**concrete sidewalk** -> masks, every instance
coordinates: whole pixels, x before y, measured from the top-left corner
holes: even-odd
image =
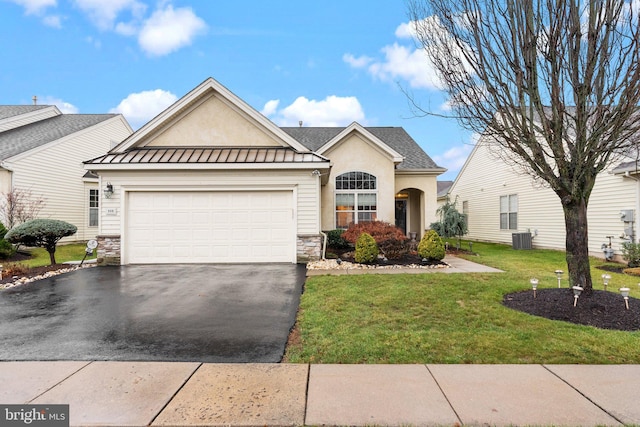
[[[640,365],[316,365],[294,364],[220,364],[145,362],[0,362],[0,404],[70,404],[71,425],[170,425],[190,426],[199,425],[240,426],[263,425],[395,425],[550,425],[575,426],[640,424],[640,406],[637,402],[640,385]]]

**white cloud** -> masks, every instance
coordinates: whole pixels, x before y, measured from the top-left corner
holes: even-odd
[[[382,81],[386,82],[407,81],[411,88],[420,89],[442,90],[443,86],[434,67],[423,49],[415,47],[416,26],[415,22],[401,23],[396,29],[395,34],[396,39],[412,39],[411,45],[401,44],[397,41],[392,44],[384,46],[381,50],[384,58],[374,58],[364,55],[357,57],[349,53],[343,55],[343,61],[353,68],[366,68],[369,74]]]
[[[276,99],[278,100],[271,100],[266,103],[261,111],[261,114],[268,117],[276,113],[280,100]]]
[[[141,18],[146,10],[146,5],[136,0],[75,0],[75,4],[83,11],[87,13],[92,22],[101,30],[107,30],[112,29],[116,20],[121,12],[128,11],[136,18]]]
[[[396,28],[395,35],[398,38],[415,38],[417,33],[416,26],[414,21],[409,21],[411,22],[401,24]]]
[[[170,4],[163,9],[156,10],[149,19],[145,21],[140,31],[138,39],[140,46],[144,51],[153,56],[162,56],[168,54],[192,43],[194,38],[205,31],[207,27],[204,21],[195,14],[192,9],[187,7],[174,9]]]
[[[473,148],[481,136],[477,133],[473,133],[470,138],[470,142],[468,143],[452,147],[443,153],[438,155],[433,156],[433,160],[440,166],[447,168],[449,173],[457,174],[460,170],[466,161]]]
[[[60,111],[65,114],[76,114],[80,111],[77,107],[70,103],[64,101],[58,98],[50,96],[46,96],[42,97],[38,97],[38,105],[53,105],[57,106]]]
[[[373,58],[363,55],[357,58],[353,55],[349,53],[343,55],[343,61],[350,65],[351,67],[356,68],[363,68],[370,64],[373,60]]]
[[[407,81],[412,88],[433,89],[441,89],[442,85],[439,80],[435,69],[432,65],[423,49],[415,49],[395,43],[391,45],[382,48],[385,58],[384,62],[375,62],[370,65],[368,70],[373,76],[378,78],[383,81],[394,81],[400,78]]]
[[[273,116],[272,120],[280,126],[298,126],[301,120],[305,126],[325,126],[330,127],[341,126],[345,126],[354,121],[365,124],[365,115],[361,105],[356,97],[340,97],[332,95],[320,101],[314,100],[310,100],[303,96],[299,97],[290,105],[277,111],[277,104],[269,116]],[[269,101],[265,106],[263,111],[267,111],[267,106],[274,107],[274,104],[268,105],[274,101]]]
[[[25,12],[27,15],[34,14],[38,14],[43,12],[46,8],[51,7],[55,7],[57,4],[57,0],[9,0],[9,1],[25,8]]]
[[[118,104],[118,106],[110,110],[110,113],[119,113],[124,115],[134,129],[140,127],[172,104],[177,100],[177,96],[170,92],[159,89],[154,90],[138,92],[129,95]]]
[[[62,28],[62,20],[60,16],[56,15],[52,15],[48,16],[45,16],[42,21],[46,25],[53,28],[60,29]]]

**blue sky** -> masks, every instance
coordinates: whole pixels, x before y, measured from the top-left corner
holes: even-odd
[[[3,68],[0,76],[1,104],[30,104],[35,94],[41,104],[57,104],[64,112],[87,113],[121,112],[136,129],[208,77],[212,77],[280,126],[296,126],[301,119],[305,126],[345,126],[354,121],[371,126],[403,126],[439,165],[450,170],[439,179],[454,179],[472,147],[474,135],[461,129],[454,120],[431,117],[416,118],[402,89],[411,92],[424,108],[446,115],[446,97],[438,88],[437,78],[412,38],[404,2],[384,0],[355,0],[308,2],[278,0],[258,1],[160,0],[0,0],[0,44]]]

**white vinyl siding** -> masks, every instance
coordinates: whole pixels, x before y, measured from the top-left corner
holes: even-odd
[[[64,241],[85,240],[96,237],[96,228],[88,229],[87,206],[87,188],[82,176],[86,173],[82,162],[101,155],[109,150],[111,140],[123,140],[131,133],[122,118],[118,116],[54,142],[14,157],[6,161],[7,166],[13,171],[13,188],[30,190],[34,196],[38,196],[44,198],[44,206],[38,217],[66,221],[78,227],[78,232],[74,235],[64,239]]]
[[[501,195],[518,194],[518,232],[530,231],[534,237],[532,243],[535,248],[565,249],[565,229],[563,208],[558,197],[550,188],[535,181],[521,170],[515,169],[492,155],[482,141],[475,147],[452,187],[450,193],[452,200],[456,197],[468,201],[468,239],[511,244],[513,230],[499,228],[500,208],[498,201]],[[589,236],[589,249],[592,256],[603,256],[599,246],[606,241],[605,236],[614,235],[613,244],[616,254],[620,254],[620,246],[625,241],[618,237],[623,232],[624,224],[620,220],[619,211],[625,209],[635,209],[636,184],[633,180],[610,174],[610,169],[604,171],[598,176],[590,198],[588,212]]]

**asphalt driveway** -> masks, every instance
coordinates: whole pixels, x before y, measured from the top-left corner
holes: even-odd
[[[256,264],[252,265],[149,265],[89,268],[57,276],[0,292],[0,360],[142,360],[219,362],[279,362],[282,358],[289,331],[294,322],[305,277],[305,266],[286,264]]]

